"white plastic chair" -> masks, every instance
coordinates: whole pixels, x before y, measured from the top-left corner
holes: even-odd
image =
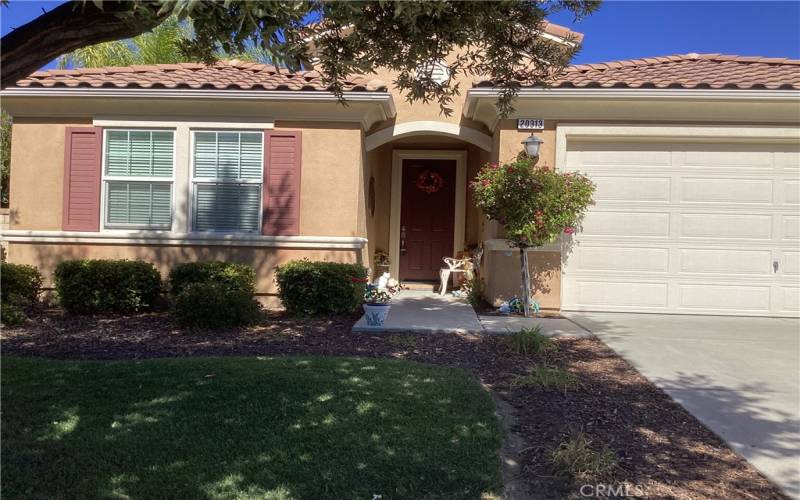
[[[463,273],[470,280],[472,273],[472,259],[468,258],[462,259],[458,259],[446,257],[443,260],[447,267],[440,270],[440,278],[441,282],[440,291],[441,296],[445,295],[448,283],[452,274],[457,273]]]

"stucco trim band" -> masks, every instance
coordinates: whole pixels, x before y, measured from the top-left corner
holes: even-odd
[[[777,100],[796,101],[800,100],[800,90],[786,90],[706,89],[647,89],[625,88],[594,88],[524,88],[519,90],[517,97],[521,99],[581,98],[592,99],[662,99],[685,100],[734,100],[738,99],[751,100]],[[463,112],[463,116],[471,119],[474,115],[478,99],[496,99],[500,94],[500,89],[491,88],[473,88],[468,91]]]
[[[436,121],[413,121],[398,124],[394,126],[380,130],[370,135],[365,138],[365,149],[369,151],[394,140],[406,137],[424,135],[431,135],[457,138],[474,145],[486,151],[492,152],[493,141],[492,137],[470,128],[460,126],[456,124]]]
[[[666,141],[682,138],[693,140],[717,141],[722,142],[732,140],[750,142],[770,141],[787,142],[794,142],[800,139],[800,127],[754,126],[750,125],[734,126],[724,126],[638,125],[611,125],[586,123],[580,124],[558,125],[556,132],[556,155],[555,164],[557,170],[564,170],[568,139],[573,138],[590,138],[594,140],[612,141],[617,140],[631,140],[635,138],[642,138]]]
[[[247,236],[239,235],[233,236],[227,235],[164,233],[118,232],[97,233],[93,232],[35,231],[11,230],[0,233],[0,239],[14,243],[50,243],[73,244],[109,244],[142,245],[203,246],[256,247],[323,249],[362,249],[369,240],[361,237],[306,236],[265,236],[259,235]]]

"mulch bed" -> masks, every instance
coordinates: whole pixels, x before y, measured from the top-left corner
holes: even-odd
[[[125,317],[71,317],[54,310],[40,311],[24,328],[4,328],[0,336],[2,351],[5,355],[46,357],[56,359],[89,359],[106,360],[188,356],[322,355],[400,358],[465,368],[473,373],[515,411],[512,432],[522,438],[526,446],[519,452],[520,478],[533,498],[581,498],[583,484],[606,484],[627,486],[630,495],[648,498],[759,498],[785,498],[780,490],[734,452],[702,424],[597,339],[558,339],[559,350],[551,362],[571,371],[580,379],[580,387],[566,393],[532,388],[512,389],[508,383],[515,375],[527,373],[537,362],[507,351],[502,337],[458,334],[415,335],[411,334],[380,335],[349,332],[356,317],[299,320],[273,315],[259,327],[221,332],[186,332],[176,328],[165,314],[157,313]],[[556,477],[550,463],[549,452],[575,431],[583,431],[597,445],[605,445],[615,452],[619,464],[611,477],[593,481]]]

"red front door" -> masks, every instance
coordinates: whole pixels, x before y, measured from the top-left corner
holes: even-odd
[[[453,255],[454,228],[456,162],[452,160],[429,160],[403,160],[402,179],[400,253],[400,280],[437,280],[439,271],[443,265],[442,259]]]

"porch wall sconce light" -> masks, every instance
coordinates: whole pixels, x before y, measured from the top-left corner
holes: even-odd
[[[535,136],[531,132],[531,135],[523,140],[521,143],[524,147],[525,152],[527,156],[534,159],[538,159],[541,144],[545,141]]]

